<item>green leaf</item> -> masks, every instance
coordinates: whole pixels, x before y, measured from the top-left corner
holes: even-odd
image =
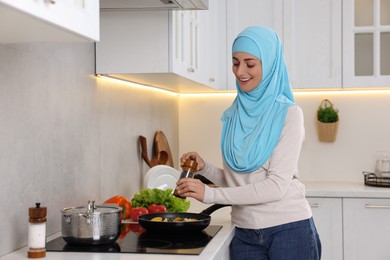
[[[317,112],[317,118],[320,122],[325,123],[333,123],[338,121],[338,110],[334,108],[331,106],[325,105],[325,107],[320,107]]]
[[[147,208],[152,204],[161,204],[166,207],[168,212],[184,212],[188,210],[190,206],[190,201],[183,199],[177,197],[172,194],[173,189],[169,189],[163,190],[155,188],[153,189],[143,189],[139,192],[135,194],[132,200],[132,207],[143,207]]]

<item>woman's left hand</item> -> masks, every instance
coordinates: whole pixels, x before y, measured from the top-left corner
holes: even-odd
[[[203,202],[205,193],[205,184],[200,181],[199,179],[187,178],[182,178],[177,181],[177,185],[176,190],[180,196],[187,197],[191,197],[196,199],[199,201]]]

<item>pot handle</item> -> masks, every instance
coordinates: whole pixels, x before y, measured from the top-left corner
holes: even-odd
[[[205,209],[201,212],[200,213],[200,214],[204,214],[209,215],[215,211],[219,209],[224,207],[231,206],[230,204],[215,204]]]

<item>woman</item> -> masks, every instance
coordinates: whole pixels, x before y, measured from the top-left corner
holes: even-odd
[[[277,34],[267,28],[251,26],[247,28],[238,35],[233,44],[233,72],[236,78],[237,96],[230,108],[225,111],[222,117],[223,126],[221,140],[221,146],[223,158],[223,170],[206,162],[195,152],[186,153],[181,158],[182,163],[191,156],[198,162],[198,173],[220,186],[212,189],[196,179],[182,179],[177,182],[177,193],[187,197],[192,197],[205,203],[232,204],[231,218],[236,227],[235,234],[230,246],[231,259],[310,260],[321,259],[321,244],[313,221],[310,207],[305,197],[305,188],[298,178],[298,160],[304,138],[303,115],[301,108],[295,103],[288,77],[281,44]]]

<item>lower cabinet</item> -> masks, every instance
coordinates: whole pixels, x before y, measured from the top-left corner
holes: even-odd
[[[343,242],[342,210],[342,198],[324,198],[310,197],[312,198],[307,198],[312,209],[313,217],[315,223],[321,240],[322,248],[322,255],[321,260],[343,260]]]
[[[355,198],[307,197],[308,201],[311,206],[315,223],[322,242],[322,260],[365,260],[369,259],[382,260],[390,260],[390,199],[362,198]]]
[[[344,222],[344,260],[365,260],[369,259],[382,260],[390,260],[390,199],[367,199],[361,198],[357,199],[353,198],[343,198]]]

